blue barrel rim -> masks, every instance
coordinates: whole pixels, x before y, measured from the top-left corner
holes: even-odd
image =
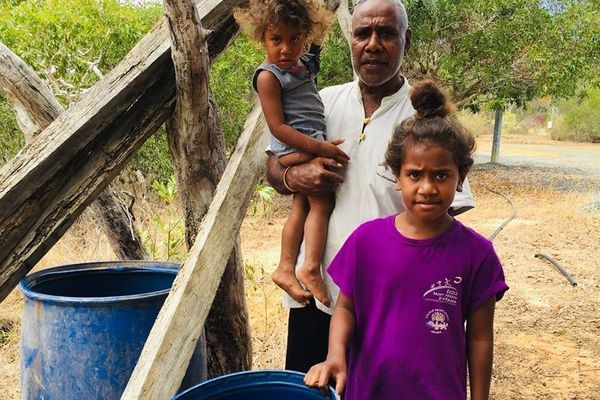
[[[276,384],[282,384],[299,389],[310,390],[321,394],[323,399],[339,399],[334,389],[329,384],[327,394],[318,389],[309,387],[304,384],[304,378],[305,374],[297,371],[285,370],[265,369],[263,370],[256,370],[237,372],[224,375],[208,380],[192,387],[176,395],[170,400],[177,400],[186,399],[184,397],[201,388],[205,388],[222,387],[222,385],[231,381],[246,381],[255,378],[266,377],[275,378],[275,382],[266,382],[254,383],[255,387],[258,385],[264,386]],[[290,377],[298,382],[291,382],[285,379]],[[235,388],[227,388],[227,390],[234,390]],[[219,393],[212,393],[212,395],[219,395]]]
[[[20,280],[19,286],[26,299],[37,300],[52,303],[77,304],[88,306],[102,306],[113,303],[121,303],[135,301],[155,296],[165,295],[170,292],[170,288],[162,290],[147,292],[138,294],[117,296],[89,297],[60,296],[41,293],[34,291],[31,287],[42,278],[47,278],[69,274],[88,274],[106,271],[127,271],[160,272],[170,273],[176,275],[180,268],[180,264],[171,262],[153,261],[145,260],[121,260],[117,261],[109,261],[78,263],[66,264],[40,270],[30,274]]]

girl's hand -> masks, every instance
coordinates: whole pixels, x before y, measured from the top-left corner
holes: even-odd
[[[344,142],[344,139],[338,139],[331,141],[324,141],[320,143],[319,149],[317,152],[318,156],[327,157],[333,159],[338,162],[344,165],[350,160],[349,156],[338,147],[338,146]]]
[[[327,391],[327,386],[330,378],[333,378],[336,383],[335,386],[336,393],[340,396],[342,395],[345,389],[347,374],[347,369],[346,362],[344,357],[337,359],[329,358],[326,361],[315,365],[309,370],[304,379],[305,384],[310,387],[316,387]]]

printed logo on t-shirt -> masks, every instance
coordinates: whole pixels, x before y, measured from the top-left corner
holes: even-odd
[[[458,276],[452,280],[445,278],[432,284],[428,290],[424,292],[423,297],[426,301],[449,304],[455,306],[457,305],[458,297],[458,286],[462,281],[462,277]]]
[[[426,327],[430,328],[430,332],[436,334],[440,334],[447,330],[449,321],[449,317],[445,310],[439,309],[431,309],[426,315]]]

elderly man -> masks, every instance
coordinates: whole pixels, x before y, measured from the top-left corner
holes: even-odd
[[[409,84],[400,71],[404,57],[410,47],[412,38],[405,9],[400,0],[363,0],[357,2],[352,19],[352,63],[360,80],[342,85],[323,89],[321,95],[324,102],[328,140],[345,139],[341,147],[351,158],[345,167],[332,160],[318,157],[307,163],[289,168],[285,175],[275,156],[269,156],[267,174],[270,183],[281,193],[301,192],[312,195],[324,194],[335,190],[335,208],[330,218],[328,236],[322,264],[323,276],[333,307],[339,290],[325,271],[350,233],[365,221],[391,214],[403,209],[401,197],[396,190],[395,177],[381,165],[394,126],[414,113],[409,96]],[[305,372],[314,364],[325,360],[327,353],[329,322],[332,309],[319,302],[304,307],[286,295],[283,304],[290,308],[286,362],[286,368]],[[452,207],[455,214],[473,207],[473,199],[466,181],[462,193],[457,193]],[[304,257],[301,250],[299,261]]]

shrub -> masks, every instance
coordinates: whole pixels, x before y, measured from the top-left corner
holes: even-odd
[[[583,99],[573,99],[564,101],[559,105],[560,115],[555,121],[551,133],[551,137],[556,140],[566,140],[580,142],[585,142],[600,143],[600,111],[600,89],[594,89],[589,91],[587,97]]]
[[[104,74],[115,66],[162,15],[162,7],[156,4],[140,7],[122,4],[115,0],[0,0],[0,37],[3,43],[30,65],[50,86],[58,100],[66,107],[77,99],[82,92],[93,85],[99,78],[94,69]],[[24,140],[16,123],[12,104],[1,94],[0,99],[0,155],[3,162],[11,158],[23,144]],[[157,154],[147,147],[153,145],[151,139],[133,159],[134,169],[142,166],[153,167],[158,161],[159,169],[155,174],[168,177],[173,172],[163,171],[162,158],[141,159],[145,153]],[[154,141],[162,142],[160,138]]]
[[[493,130],[493,126],[494,122],[492,113],[487,112],[483,112],[473,113],[467,110],[463,110],[457,113],[457,119],[472,135],[476,137],[480,135],[492,134]]]

